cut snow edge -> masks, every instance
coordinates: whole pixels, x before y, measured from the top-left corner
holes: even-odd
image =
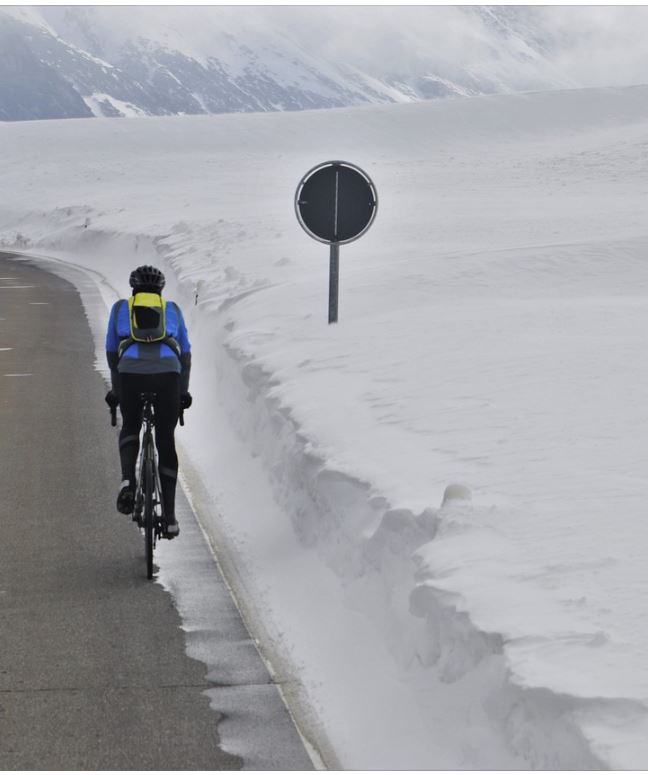
[[[313,455],[286,407],[280,406],[272,394],[273,379],[242,352],[228,345],[226,308],[209,312],[221,334],[218,342],[211,342],[217,365],[239,436],[263,462],[272,482],[275,496],[291,519],[293,528],[301,544],[312,548],[350,591],[371,577],[374,584],[387,587],[390,593],[382,599],[383,610],[361,610],[389,642],[390,634],[384,623],[393,624],[392,600],[403,586],[409,586],[406,609],[402,605],[395,613],[397,621],[408,621],[409,633],[400,632],[389,648],[405,672],[415,659],[423,672],[434,672],[438,680],[435,689],[470,688],[470,707],[479,707],[492,734],[500,738],[519,765],[545,769],[599,769],[612,765],[586,732],[592,729],[600,742],[602,729],[646,710],[624,699],[587,699],[558,694],[542,688],[520,686],[510,665],[505,636],[483,631],[471,619],[468,602],[439,582],[428,549],[460,526],[462,510],[470,509],[469,491],[461,485],[448,487],[441,509],[428,508],[419,515],[392,507],[379,493],[379,489],[328,467],[326,461]],[[255,604],[249,570],[241,567],[236,547],[218,524],[219,516],[212,512],[201,516],[202,526],[216,546],[226,576],[242,606],[247,624],[255,634],[273,630]],[[173,269],[174,262],[162,238],[154,240],[142,235],[94,233],[88,228],[79,244],[68,243],[63,250],[39,258],[59,261],[73,257],[96,238],[106,245],[118,241],[123,261],[142,261],[143,245]],[[327,765],[335,761],[336,740],[328,741],[308,707],[312,698],[304,685],[286,701],[298,703],[298,713],[310,719],[308,725]],[[97,368],[103,372],[103,326],[88,313],[97,348]],[[111,284],[100,272],[75,264],[90,275],[105,300]],[[190,306],[195,289],[192,283],[177,283],[179,302]],[[26,237],[6,249],[31,255]],[[97,302],[89,285],[77,286],[84,301]],[[296,672],[288,654],[283,653],[280,670]],[[276,641],[260,636],[262,651]],[[346,556],[336,551],[342,543],[351,549]],[[38,246],[48,250],[46,238]],[[124,247],[131,244],[130,254],[124,254]]]

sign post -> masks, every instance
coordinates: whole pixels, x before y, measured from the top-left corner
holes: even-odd
[[[339,266],[339,246],[356,240],[366,232],[375,219],[378,201],[376,188],[367,174],[357,166],[344,161],[329,161],[312,168],[300,181],[295,196],[295,210],[299,223],[310,236],[319,241],[330,245],[329,310],[329,323],[338,322]]]
[[[338,321],[339,276],[339,243],[332,243],[330,246],[330,266],[329,289],[329,315],[328,320],[329,324],[334,323]]]

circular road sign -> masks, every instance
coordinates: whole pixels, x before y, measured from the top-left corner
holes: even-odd
[[[328,244],[343,244],[356,240],[366,232],[371,225],[376,215],[378,202],[376,188],[367,174],[355,165],[341,161],[330,161],[318,165],[312,169],[303,177],[298,186],[295,197],[295,208],[298,220],[306,232],[315,239]]]

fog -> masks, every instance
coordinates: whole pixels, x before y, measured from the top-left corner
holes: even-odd
[[[499,80],[511,83],[511,74],[519,76],[520,86],[611,86],[648,83],[648,6],[217,6],[43,6],[23,11],[38,14],[55,32],[96,55],[112,55],[129,40],[145,38],[182,51],[203,60],[209,57],[221,58],[234,38],[254,50],[268,44],[316,56],[334,63],[355,66],[379,76],[383,73],[450,77],[459,72],[491,77],[496,89]],[[21,13],[19,6],[4,11]]]

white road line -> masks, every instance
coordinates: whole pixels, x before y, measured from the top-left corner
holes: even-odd
[[[30,305],[49,305],[49,302],[29,302]]]
[[[0,286],[0,290],[3,289],[22,289],[33,288],[37,286],[29,285],[15,285],[13,286]]]
[[[16,281],[17,279],[18,278],[8,277],[0,277],[0,281]]]
[[[4,374],[5,377],[26,377],[33,376],[33,374],[31,373],[10,373],[8,374]]]
[[[0,351],[9,351],[13,349],[14,348],[8,347],[0,347]]]

